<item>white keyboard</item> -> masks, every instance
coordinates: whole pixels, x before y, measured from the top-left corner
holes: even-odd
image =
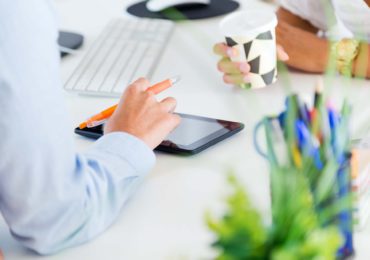
[[[82,94],[105,96],[119,97],[125,89],[131,82],[140,77],[146,77],[150,79],[159,60],[173,31],[174,23],[170,21],[154,19],[126,19],[120,18],[112,21],[108,24],[99,37],[88,51],[65,84],[64,88],[68,91],[73,91]]]

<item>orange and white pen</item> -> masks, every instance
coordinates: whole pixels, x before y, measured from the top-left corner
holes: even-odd
[[[118,105],[113,105],[115,106],[110,107],[95,115],[79,125],[79,129],[83,129],[87,127],[90,128],[103,124],[114,112]],[[157,94],[169,88],[179,81],[181,77],[177,76],[176,77],[170,78],[161,82],[158,83],[148,88],[146,91],[150,91],[154,93],[155,94]]]

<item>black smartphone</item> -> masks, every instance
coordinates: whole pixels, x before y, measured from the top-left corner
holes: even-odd
[[[84,38],[82,35],[75,33],[63,31],[59,31],[58,44],[62,47],[64,47],[68,49],[72,49],[74,50],[78,49],[82,46],[84,39]],[[68,55],[68,53],[63,51],[60,51],[61,55],[61,57]]]
[[[221,141],[241,131],[245,127],[242,123],[216,119],[204,117],[178,113],[182,119],[180,125],[154,150],[175,154],[191,155],[196,154]],[[81,129],[77,127],[75,133],[89,138],[98,139],[103,135],[103,126],[96,126],[98,127]]]

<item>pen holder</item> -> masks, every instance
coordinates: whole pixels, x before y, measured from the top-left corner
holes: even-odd
[[[310,111],[306,105],[302,106],[295,94],[287,97],[286,110],[277,116],[263,118],[256,126],[254,130],[254,145],[257,152],[269,162],[271,177],[270,181],[272,206],[274,212],[274,189],[279,189],[279,176],[273,176],[278,173],[291,172],[304,176],[309,186],[317,217],[322,228],[333,226],[339,230],[343,240],[343,245],[338,250],[337,259],[346,259],[354,254],[353,241],[352,213],[351,174],[348,127],[349,121],[349,106],[344,103],[341,113],[334,116],[330,109],[324,106],[324,101],[318,102]],[[261,130],[265,130],[266,149],[262,148],[259,142]]]

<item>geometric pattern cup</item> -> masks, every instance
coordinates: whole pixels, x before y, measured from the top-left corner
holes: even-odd
[[[238,33],[233,32],[229,33],[225,32],[225,28],[223,28],[227,45],[236,48],[238,51],[238,56],[230,58],[234,62],[247,62],[250,66],[250,71],[249,75],[250,79],[250,88],[255,89],[264,87],[273,84],[277,79],[277,66],[276,39],[275,28],[277,23],[275,14],[271,14],[270,12],[266,12],[269,16],[268,20],[269,22],[260,28],[257,27],[253,28],[254,33],[250,33],[247,31],[244,33]],[[248,19],[247,15],[244,19]],[[262,32],[257,30],[262,29]],[[226,16],[225,20],[228,19]]]

